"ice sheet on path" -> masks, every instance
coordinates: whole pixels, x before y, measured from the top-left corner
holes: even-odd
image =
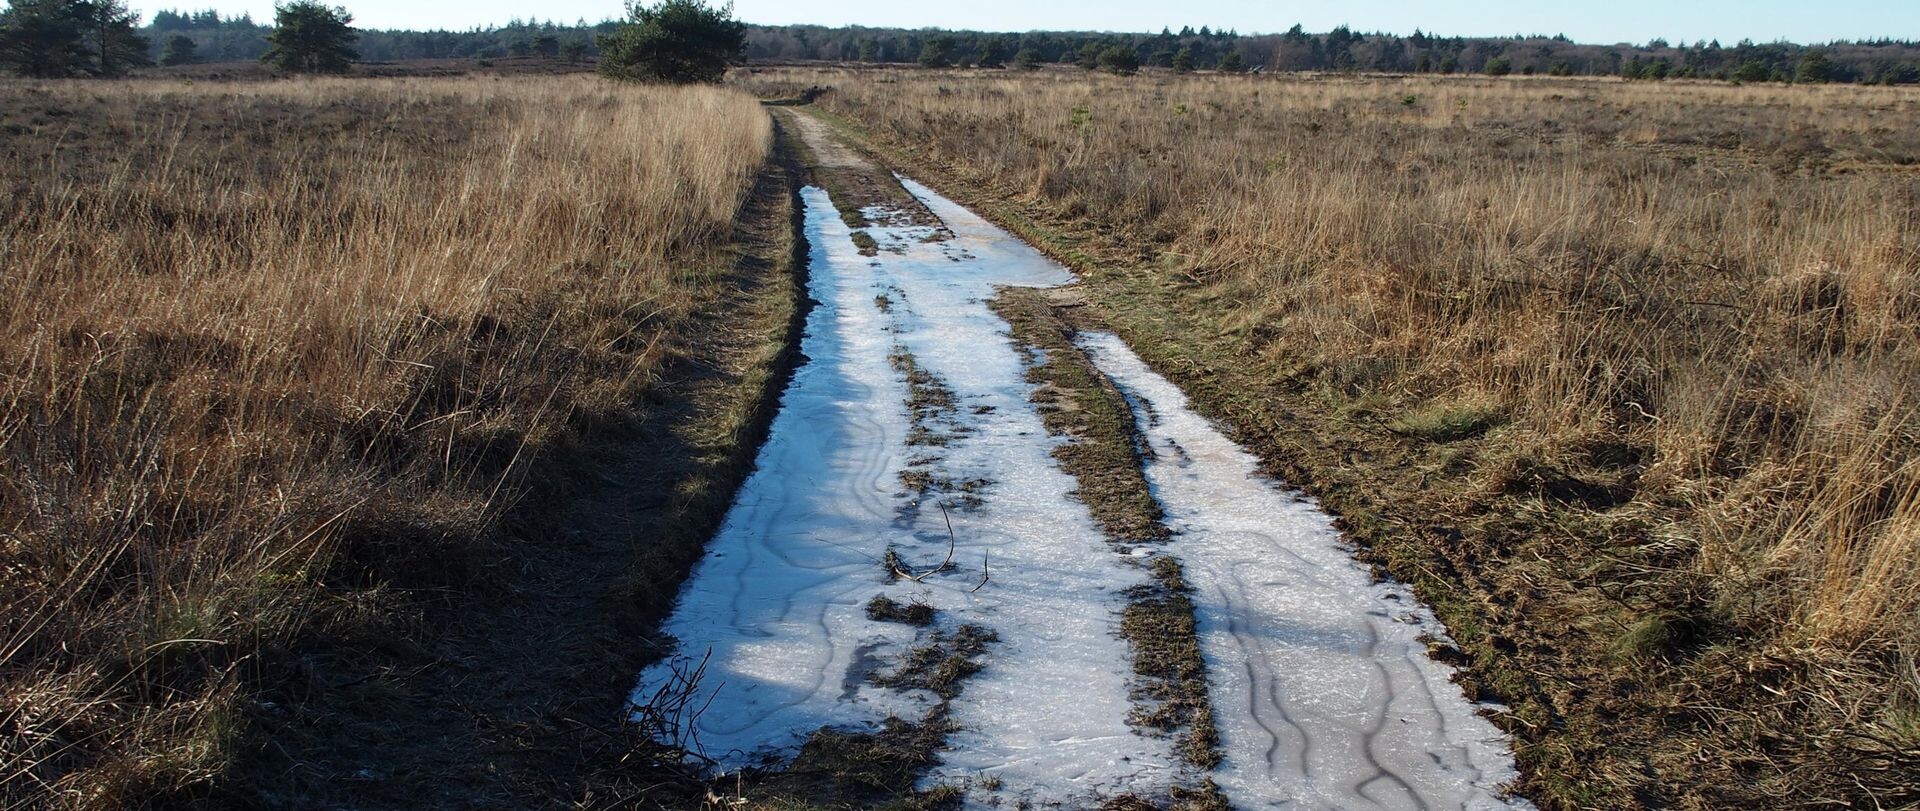
[[[966,613],[998,631],[1003,641],[952,708],[959,729],[929,783],[950,782],[976,775],[999,781],[997,792],[970,791],[971,806],[997,799],[1014,808],[1020,800],[1074,807],[1094,794],[1136,793],[1162,797],[1180,773],[1168,739],[1143,737],[1123,722],[1133,708],[1129,700],[1130,651],[1117,632],[1126,589],[1144,582],[1144,572],[1114,553],[1081,504],[1067,494],[1077,486],[1050,455],[1055,446],[1031,401],[1024,366],[1008,338],[1006,323],[984,307],[996,284],[1043,286],[1072,282],[1072,274],[1014,236],[904,176],[899,180],[953,233],[949,247],[972,260],[926,278],[908,295],[921,323],[908,342],[926,365],[943,373],[960,395],[963,412],[984,403],[1008,418],[984,425],[982,435],[953,448],[952,463],[964,478],[981,471],[995,482],[984,509],[1007,534],[990,539],[992,581],[981,593],[950,595],[965,599]],[[981,281],[967,279],[975,265],[986,273]]]
[[[1444,630],[1403,585],[1376,582],[1347,552],[1328,516],[1313,503],[1289,495],[1258,473],[1257,460],[1190,409],[1182,391],[1150,369],[1115,335],[1089,333],[1079,339],[1097,365],[1129,398],[1151,451],[1146,474],[1176,536],[1167,550],[1181,558],[1192,585],[1224,760],[1213,777],[1239,808],[1437,809],[1530,807],[1523,801],[1503,799],[1501,788],[1517,777],[1506,739],[1449,680],[1450,669],[1428,657],[1421,635],[1444,636]]]
[[[876,594],[933,604],[947,630],[971,621],[1000,636],[951,709],[958,731],[929,783],[955,782],[984,773],[999,780],[998,797],[1080,805],[1096,796],[1126,791],[1163,793],[1176,774],[1168,741],[1140,736],[1124,723],[1129,711],[1129,653],[1116,631],[1125,590],[1143,580],[1143,572],[1109,549],[1049,453],[1054,446],[1031,402],[1022,361],[986,303],[998,285],[1045,286],[1072,280],[1064,270],[990,225],[916,185],[909,186],[950,228],[950,238],[924,227],[881,225],[867,228],[882,250],[862,257],[824,192],[805,189],[807,235],[812,246],[810,292],[818,303],[808,318],[801,348],[808,359],[787,390],[758,463],[662,630],[679,641],[679,655],[644,671],[634,696],[640,703],[711,649],[700,702],[713,699],[696,723],[697,743],[725,769],[790,755],[805,736],[824,726],[871,730],[890,714],[917,721],[934,697],[907,697],[866,683],[876,661],[893,662],[914,643],[916,628],[868,620],[862,606]],[[955,567],[919,583],[888,580],[881,561],[890,544],[919,572],[941,562],[949,539],[939,510],[906,496],[898,474],[932,455],[932,475],[957,482],[984,480],[980,506],[955,510]],[[942,448],[908,446],[907,388],[889,361],[898,345],[953,389],[960,434]],[[987,558],[991,581],[974,593]]]

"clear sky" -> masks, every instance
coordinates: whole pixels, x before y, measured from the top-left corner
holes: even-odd
[[[1655,37],[1690,41],[1716,38],[1728,44],[1743,38],[1805,42],[1884,37],[1920,40],[1920,0],[1348,0],[967,0],[735,0],[738,17],[756,23],[966,28],[998,31],[1053,30],[1158,31],[1162,26],[1207,25],[1250,33],[1272,33],[1299,23],[1311,31],[1324,31],[1344,23],[1358,30],[1409,33],[1416,28],[1447,35],[1566,34],[1578,41],[1595,43],[1642,42]],[[502,24],[517,18],[570,23],[580,19],[595,21],[623,14],[623,3],[604,0],[469,0],[463,3],[422,0],[325,0],[348,8],[363,28],[459,29]],[[159,9],[246,11],[263,23],[272,19],[272,0],[131,0],[133,9],[148,15]]]

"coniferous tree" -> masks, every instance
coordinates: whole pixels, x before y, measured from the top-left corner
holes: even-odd
[[[270,47],[260,59],[285,72],[336,73],[346,72],[359,55],[352,47],[358,36],[351,27],[352,17],[343,7],[329,7],[313,0],[295,0],[286,4],[276,5],[275,29],[266,37]]]
[[[69,76],[86,71],[88,60],[83,18],[72,0],[14,0],[5,11],[0,11],[0,67],[21,75],[36,78],[53,78]]]
[[[1133,49],[1118,45],[1114,45],[1103,49],[1099,57],[1099,64],[1101,68],[1116,75],[1128,76],[1138,72],[1140,65],[1139,59]]]
[[[1815,50],[1803,57],[1798,64],[1795,75],[1795,82],[1816,84],[1830,82],[1834,78],[1835,70],[1832,60],[1824,53]]]
[[[1081,46],[1077,52],[1076,64],[1084,70],[1096,70],[1099,66],[1099,60],[1106,47],[1100,42],[1088,42]]]
[[[612,34],[601,37],[601,73],[616,79],[678,83],[709,83],[721,81],[729,64],[740,57],[746,46],[746,25],[734,18],[731,4],[712,8],[701,0],[663,0],[652,8],[636,1],[628,5],[629,19]]]
[[[159,63],[165,66],[174,66],[194,64],[200,61],[197,43],[190,37],[176,33],[166,41]]]
[[[922,67],[935,68],[948,67],[951,63],[954,46],[952,38],[944,36],[935,36],[926,40],[918,57],[918,62]]]
[[[988,39],[982,48],[981,55],[977,63],[980,68],[1005,68],[1005,50],[998,39]]]
[[[1172,59],[1171,66],[1175,73],[1183,74],[1192,72],[1195,62],[1191,46],[1182,46]]]
[[[75,4],[86,26],[85,38],[91,43],[94,57],[93,73],[104,76],[118,76],[124,74],[129,68],[153,64],[148,56],[151,46],[150,41],[138,33],[139,15],[132,13],[121,0],[84,0]]]
[[[132,67],[152,64],[147,57],[151,43],[138,33],[139,17],[118,0],[14,0],[0,15],[0,66],[19,74],[43,78],[79,75],[119,76]]]

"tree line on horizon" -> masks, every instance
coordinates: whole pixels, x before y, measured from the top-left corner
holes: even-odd
[[[273,26],[262,26],[246,15],[224,18],[215,10],[195,12],[160,11],[146,29],[138,29],[138,17],[120,0],[10,0],[0,15],[0,70],[34,78],[106,77],[124,75],[130,68],[155,64],[174,66],[204,61],[199,38],[213,38],[220,59],[256,58],[283,73],[345,73],[363,56],[355,46],[362,38],[346,8],[309,0],[276,3]],[[550,58],[577,58],[590,44],[600,52],[598,71],[614,79],[682,84],[719,82],[745,51],[747,25],[733,18],[731,5],[711,6],[704,0],[659,0],[656,4],[630,3],[626,20],[607,23],[591,41],[575,37],[564,43],[551,33],[535,34],[530,49]],[[165,41],[156,61],[150,53],[156,41]]]
[[[1920,41],[1890,39],[1834,42],[1818,45],[1741,41],[1729,46],[1716,41],[1602,45],[1580,44],[1563,35],[1515,35],[1511,37],[1447,37],[1416,31],[1410,35],[1359,32],[1343,26],[1316,35],[1297,25],[1279,34],[1242,35],[1232,30],[1163,28],[1158,34],[1121,34],[1097,32],[1043,32],[1009,33],[795,25],[751,28],[747,56],[750,60],[891,63],[990,68],[1064,63],[1111,70],[1115,48],[1129,53],[1120,61],[1177,70],[1345,71],[1383,73],[1620,76],[1632,79],[1701,78],[1746,81],[1798,81],[1920,84]]]
[[[327,6],[315,0],[297,0],[276,4],[274,26],[259,26],[246,16],[224,21],[213,11],[184,15],[165,11],[155,16],[168,27],[139,27],[139,17],[121,0],[11,0],[0,14],[0,69],[31,78],[116,77],[142,66],[188,64],[204,60],[197,40],[178,31],[197,28],[231,36],[236,28],[257,34],[258,48],[249,43],[250,56],[285,72],[345,72],[360,56],[352,46],[358,35],[351,26],[352,18],[344,8]]]
[[[958,30],[746,24],[744,58],[750,61],[812,61],[970,68],[1017,68],[1062,63],[1126,74],[1147,66],[1183,71],[1342,71],[1392,73],[1589,76],[1623,76],[1630,79],[1704,78],[1746,82],[1775,81],[1920,84],[1920,41],[1890,39],[1835,42],[1817,45],[1717,41],[1602,45],[1580,44],[1564,36],[1448,37],[1417,31],[1410,35],[1358,32],[1343,26],[1324,33],[1307,33],[1300,25],[1279,34],[1242,35],[1230,29],[1163,28],[1159,33],[1054,32],[1000,33]],[[117,0],[13,0],[0,16],[0,64],[31,75],[112,75],[135,65],[257,60],[270,51],[273,28],[244,14],[225,16],[216,11],[158,11],[145,27]],[[622,20],[566,24],[516,20],[506,25],[460,31],[355,30],[357,59],[372,62],[436,59],[531,57],[579,62],[601,56],[601,39],[621,29]],[[24,50],[7,18],[19,16],[18,9],[51,6],[83,7],[118,21],[105,30],[109,48],[81,46],[61,64],[24,68],[7,54]]]

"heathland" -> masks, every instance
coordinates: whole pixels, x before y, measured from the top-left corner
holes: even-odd
[[[1047,429],[1100,439],[1059,453],[1103,527],[1158,537],[1159,512],[1136,469],[1118,395],[1065,350],[1075,329],[1113,330],[1279,476],[1335,512],[1360,558],[1418,590],[1459,644],[1433,644],[1515,741],[1523,794],[1544,807],[1904,806],[1920,802],[1920,172],[1920,98],[1904,88],[1558,79],[876,69],[743,68],[730,88],[624,87],[586,76],[246,81],[5,82],[0,94],[0,805],[101,808],[173,803],[342,807],[688,804],[739,789],[764,802],[941,801],[913,791],[940,744],[921,735],[816,736],[786,774],[709,789],[622,717],[651,635],[745,473],[797,340],[795,162],[849,202],[904,197],[885,169],[906,173],[1011,229],[1082,274],[1071,293],[1000,300],[1017,338],[1062,361],[1033,373],[1056,402]],[[1212,744],[1190,613],[1171,584],[1125,616],[1149,677],[1200,764]],[[866,148],[854,162],[795,146],[753,97],[809,100],[778,120]]]
[[[785,178],[766,176],[774,129],[755,100],[730,89],[624,86],[582,76],[549,79],[317,80],[278,83],[10,82],[0,86],[0,626],[0,804],[109,809],[197,798],[301,805],[467,803],[478,797],[580,797],[579,775],[552,751],[592,751],[600,727],[552,728],[555,718],[599,718],[613,728],[633,672],[632,618],[662,604],[729,496],[786,348],[792,311]],[[549,755],[530,765],[514,755],[532,746]]]
[[[1111,77],[1068,71],[1004,74],[763,68],[736,79],[769,97],[822,86],[816,108],[890,161],[1008,225],[1082,271],[1091,309],[1283,473],[1325,500],[1371,562],[1418,587],[1458,637],[1471,690],[1511,707],[1499,720],[1516,737],[1526,793],[1551,807],[1903,804],[1920,800],[1920,408],[1920,137],[1920,98],[1895,89],[1356,77]]]

